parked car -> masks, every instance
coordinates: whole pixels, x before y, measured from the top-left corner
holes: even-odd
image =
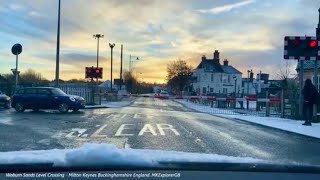
[[[169,93],[166,91],[161,91],[159,95],[159,98],[162,99],[169,99]]]
[[[9,97],[0,91],[0,106],[5,108],[8,109],[10,108],[10,105],[11,101],[10,97]]]
[[[12,98],[11,106],[18,112],[22,112],[26,109],[32,109],[37,112],[39,109],[57,109],[64,114],[70,110],[77,111],[85,107],[85,102],[84,98],[77,96],[67,94],[58,88],[46,87],[37,87],[35,88],[26,88],[20,89],[16,92]]]

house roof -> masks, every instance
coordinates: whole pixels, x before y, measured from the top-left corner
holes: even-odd
[[[215,59],[204,59],[206,60],[202,60],[200,64],[198,65],[196,69],[204,69],[205,71],[216,72],[224,72],[220,63],[219,64],[219,60]]]
[[[242,74],[242,73],[232,66],[228,65],[222,65],[219,63],[219,59],[203,59],[200,64],[195,68],[198,69],[204,69],[204,71],[209,72],[217,72],[215,73],[223,72],[229,74]]]
[[[241,72],[236,69],[232,66],[228,65],[229,66],[223,65],[222,68],[225,73],[230,74],[243,74]]]
[[[314,69],[315,63],[315,61],[313,60],[307,60],[303,61],[304,63],[304,69],[306,70],[310,70]],[[300,63],[297,63],[296,70],[299,70],[300,68]],[[317,67],[319,70],[320,66],[320,62],[317,63]]]

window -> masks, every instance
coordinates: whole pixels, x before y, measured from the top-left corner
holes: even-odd
[[[36,94],[36,89],[25,89],[24,92],[24,94]]]
[[[230,83],[230,75],[228,75],[228,83]]]
[[[214,74],[211,74],[211,82],[214,82]]]
[[[206,94],[206,87],[203,87],[203,92],[201,93]]]
[[[38,94],[43,95],[50,95],[51,94],[49,90],[47,89],[38,89]]]
[[[222,82],[223,78],[222,74],[220,74],[220,82]]]
[[[212,88],[210,88],[210,92],[213,92],[214,89]]]

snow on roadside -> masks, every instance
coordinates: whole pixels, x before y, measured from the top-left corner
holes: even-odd
[[[207,106],[199,104],[191,103],[184,100],[173,100],[175,101],[182,104],[186,107],[197,111],[207,113],[211,113],[211,114],[215,112],[222,112],[230,114],[240,114],[238,113],[237,113],[231,110],[226,109],[212,108],[209,106]]]
[[[317,138],[320,138],[320,124],[317,124],[313,123],[312,126],[304,126],[302,125],[303,121],[299,121],[290,119],[279,118],[275,117],[267,117],[251,116],[238,114],[234,112],[231,110],[227,110],[215,108],[210,108],[212,107],[187,102],[183,100],[175,100],[178,102],[184,105],[188,108],[201,112],[212,114],[214,114],[221,117],[234,118],[246,121],[271,127],[287,131],[304,135]],[[213,112],[222,112],[222,111],[226,114],[220,114],[222,113],[217,114]]]
[[[200,162],[212,162],[235,163],[267,163],[267,161],[248,157],[236,157],[213,154],[191,153],[172,151],[153,150],[143,149],[119,149],[115,146],[110,144],[85,144],[81,147],[76,149],[58,149],[46,150],[24,151],[0,152],[0,164],[34,163],[54,163],[55,166],[63,166],[100,165],[142,165],[147,166],[158,165],[159,162]]]
[[[219,116],[223,117],[234,118],[246,121],[271,127],[287,131],[296,133],[313,137],[318,138],[320,138],[320,124],[313,123],[312,126],[304,126],[302,125],[303,121],[298,121],[290,119],[279,118],[273,117],[265,117],[249,116],[233,115],[219,114]]]

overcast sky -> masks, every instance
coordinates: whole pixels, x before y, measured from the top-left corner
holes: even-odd
[[[318,23],[318,9],[320,5],[320,0],[164,0],[62,0],[61,19],[61,54],[60,75],[61,79],[84,78],[84,66],[96,66],[96,49],[97,41],[93,38],[93,34],[98,33],[104,34],[104,38],[100,42],[100,64],[104,69],[104,80],[108,80],[110,76],[110,50],[108,43],[115,43],[114,54],[114,78],[119,77],[120,54],[120,45],[124,44],[124,69],[128,68],[129,53],[141,59],[134,63],[135,70],[139,75],[140,80],[152,82],[164,82],[166,75],[166,64],[172,60],[181,59],[186,60],[195,67],[200,62],[202,54],[211,59],[214,50],[219,49],[221,60],[228,59],[230,64],[244,73],[249,69],[253,69],[255,73],[261,70],[268,73],[273,74],[286,62],[283,58],[283,39],[285,35],[295,35],[299,36],[310,35],[314,36],[316,27]],[[23,71],[30,68],[42,73],[47,79],[54,80],[58,0],[0,0],[0,73],[11,73],[10,69],[15,67],[15,58],[11,53],[11,46],[16,43],[21,43],[24,48],[19,60],[19,69]],[[293,68],[297,62],[290,60],[289,65]]]

